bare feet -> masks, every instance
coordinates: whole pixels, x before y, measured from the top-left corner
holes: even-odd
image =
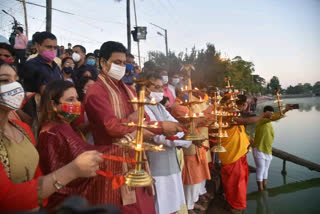
[[[206,211],[205,207],[202,206],[202,205],[195,203],[194,208],[195,209],[202,211]]]
[[[208,200],[212,200],[214,197],[214,195],[210,193],[209,194],[208,192],[203,195],[203,196],[207,198]]]
[[[193,210],[188,210],[188,214],[195,214],[197,213]]]

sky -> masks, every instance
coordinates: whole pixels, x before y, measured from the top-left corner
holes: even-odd
[[[165,43],[164,38],[156,33],[164,31],[151,25],[153,23],[168,30],[168,45],[170,50],[178,53],[182,51],[190,51],[194,45],[197,49],[204,49],[207,43],[212,43],[222,55],[231,59],[236,56],[240,56],[246,60],[252,61],[255,66],[255,73],[263,77],[268,81],[274,76],[278,76],[283,87],[308,82],[312,84],[320,80],[320,0],[219,0],[136,0],[138,26],[147,26],[147,40],[140,42],[142,62],[148,60],[148,51],[160,51],[165,52]],[[112,0],[53,0],[53,8],[73,13],[73,15],[53,11],[52,33],[56,35],[59,45],[67,46],[68,41],[73,45],[80,44],[86,47],[88,52],[99,48],[103,42],[111,40],[121,42],[126,46],[126,0],[119,2]],[[45,8],[38,7],[27,4],[27,11],[29,30],[29,40],[35,31],[45,31],[45,19],[46,13]],[[20,2],[13,0],[1,0],[0,8],[12,14],[24,26],[23,6]],[[0,35],[7,37],[10,35],[12,18],[0,11]],[[45,5],[46,0],[25,0],[29,2]],[[137,44],[132,41],[132,53],[137,56]],[[131,22],[133,27],[135,23],[133,7],[131,3]]]

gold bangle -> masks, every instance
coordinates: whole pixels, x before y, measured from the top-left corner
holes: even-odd
[[[38,202],[39,207],[42,208],[43,206],[43,200],[44,200],[42,196],[42,191],[43,181],[43,177],[41,176],[40,178],[39,176],[37,188]]]

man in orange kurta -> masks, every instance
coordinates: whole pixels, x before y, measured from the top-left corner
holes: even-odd
[[[192,144],[189,148],[183,149],[184,157],[184,166],[182,172],[182,178],[184,187],[186,202],[187,207],[189,211],[193,210],[195,208],[203,208],[198,206],[194,203],[198,201],[201,189],[201,184],[207,180],[211,179],[206,154],[205,148],[200,148]],[[172,107],[171,114],[179,120],[179,116],[183,116],[189,113],[188,107],[176,104]],[[181,121],[184,122],[186,121]]]

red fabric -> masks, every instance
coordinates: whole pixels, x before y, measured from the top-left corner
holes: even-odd
[[[39,136],[37,148],[40,156],[40,166],[44,174],[48,174],[64,166],[69,163],[82,153],[91,150],[97,150],[102,153],[109,155],[114,155],[116,149],[110,145],[100,146],[93,146],[84,141],[81,137],[77,135],[69,124],[63,124],[54,123],[43,126]],[[112,190],[112,181],[101,176],[97,176],[92,178],[79,178],[69,183],[67,186],[50,196],[48,204],[48,209],[52,209],[68,197],[74,195],[80,195],[88,200],[91,205],[104,204],[110,203],[120,207],[120,190]],[[100,167],[101,171],[107,169],[112,171],[115,176],[122,175],[122,170],[116,167],[120,164],[114,163],[110,160],[106,160]]]
[[[19,184],[15,184],[11,182],[6,173],[1,163],[0,164],[0,211],[17,211],[30,210],[38,207],[38,195],[37,190],[38,180],[42,173],[40,170],[39,166],[38,166],[33,179],[27,182]],[[35,144],[34,138],[31,130],[28,125],[20,121],[13,120],[11,121],[15,123],[25,130],[31,139],[33,144]]]
[[[36,95],[36,93],[32,93],[28,95],[23,101],[20,107],[20,109],[22,109],[29,99]]]
[[[12,183],[10,179],[8,178],[4,169],[1,163],[0,164],[0,212],[7,211],[19,211],[30,210],[38,207],[38,197],[37,193],[38,177],[35,176],[33,179],[28,182],[17,184]]]
[[[155,214],[155,206],[153,198],[153,196],[151,196],[146,192],[146,188],[136,188],[136,196],[137,202],[134,204],[129,205],[121,207],[120,209],[122,213],[123,214]]]
[[[85,116],[84,118],[85,112],[85,108],[82,102],[81,108],[81,112],[80,116],[71,123],[73,127],[77,127],[85,122]]]
[[[120,123],[127,123],[131,121],[124,119],[118,119],[114,113],[109,99],[109,95],[99,78],[96,83],[89,88],[86,95],[84,103],[86,112],[89,120],[95,144],[98,145],[112,144],[112,137],[121,137],[126,134],[132,132],[137,128],[131,127],[124,126]],[[124,106],[119,106],[119,108],[124,108],[127,116],[133,113],[133,108],[128,102],[129,98],[124,89],[119,84],[121,95],[120,95],[123,100]]]
[[[123,175],[117,176],[113,175],[112,171],[108,170],[104,171],[100,170],[97,170],[96,173],[107,178],[112,179],[112,189],[117,189],[121,187],[121,186],[125,184],[125,179]]]
[[[237,161],[227,165],[222,166],[221,168],[221,172],[222,182],[227,201],[233,208],[238,209],[244,210],[246,207],[246,202],[247,188],[249,172],[246,154],[238,160]]]
[[[113,149],[113,153],[109,155],[122,156],[124,150],[112,144],[112,139],[122,137],[126,134],[133,132],[137,127],[130,127],[124,126],[120,123],[132,122],[126,119],[118,119],[115,115],[110,102],[109,95],[104,86],[102,80],[98,79],[93,86],[88,89],[84,102],[85,108],[91,127],[93,137],[96,145],[108,145],[110,149]],[[149,195],[143,191],[140,192],[140,190],[136,192],[137,199],[137,203],[135,204],[125,206],[121,206],[121,195],[119,190],[112,190],[111,184],[109,181],[108,186],[104,187],[109,196],[108,202],[121,207],[123,213],[143,213],[150,214],[155,213],[154,208],[153,196]],[[119,108],[124,108],[127,117],[134,111],[132,105],[128,103],[129,97],[123,87],[123,81],[114,82],[120,90],[119,99],[123,99],[124,106],[119,106]],[[122,162],[110,162],[107,169],[111,170],[116,176],[122,173]],[[163,129],[159,128],[150,130],[157,134],[161,133]],[[134,152],[129,155],[129,158],[134,158]],[[149,121],[149,117],[147,117],[145,121]],[[142,203],[146,201],[147,203]]]

